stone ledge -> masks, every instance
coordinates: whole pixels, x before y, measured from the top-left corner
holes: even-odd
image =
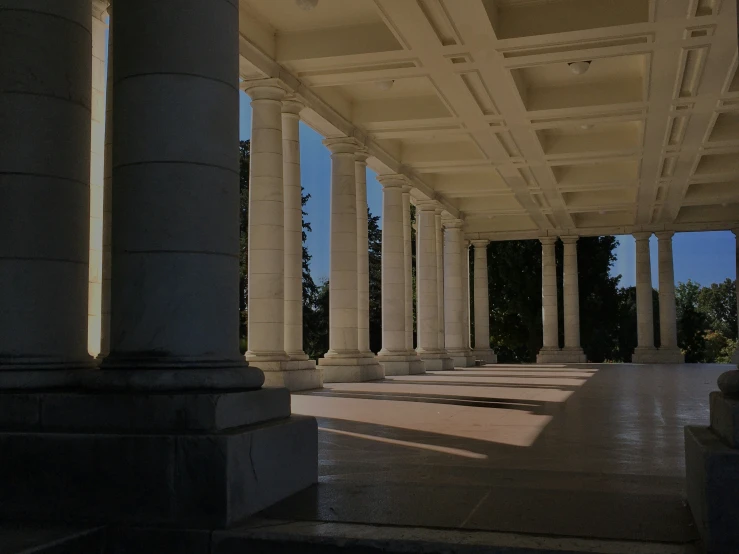
[[[312,362],[312,368],[289,371],[265,371],[265,387],[286,387],[290,392],[318,389],[322,388],[323,384],[320,369],[316,368],[314,362]]]
[[[707,427],[686,426],[685,431],[686,475],[687,499],[708,554],[720,554],[739,551],[739,504],[736,496],[739,489],[739,450],[730,448],[725,444]]]
[[[636,348],[632,356],[632,363],[637,364],[679,364],[684,363],[684,357],[679,349]]]
[[[383,368],[385,376],[399,376],[423,373],[423,362],[414,354],[407,355],[392,355],[386,356],[382,355],[378,355],[376,359]]]
[[[587,358],[582,349],[578,348],[548,349],[541,348],[537,356],[537,364],[543,364],[554,363],[558,364],[579,363],[587,363]]]
[[[381,380],[385,377],[383,368],[375,359],[361,358],[356,360],[365,363],[353,363],[345,365],[333,364],[323,364],[323,358],[319,362],[319,366],[321,373],[323,383],[359,382]]]
[[[0,433],[0,476],[0,518],[7,521],[66,521],[158,526],[198,529],[227,528],[244,520],[249,516],[317,482],[317,423],[313,417],[293,416],[289,418],[218,433],[188,434],[42,433]]]
[[[12,392],[0,393],[0,429],[47,432],[62,431],[88,432],[97,431],[130,433],[135,432],[215,432],[290,416],[290,398],[288,389],[269,388],[251,391],[162,393],[65,391],[55,392]]]

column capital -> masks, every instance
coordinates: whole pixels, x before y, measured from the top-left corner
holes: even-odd
[[[558,237],[554,236],[555,237],[549,236],[545,236],[543,237],[539,237],[539,241],[540,241],[542,245],[554,245],[556,242]]]
[[[282,114],[290,114],[299,117],[300,113],[305,106],[294,94],[289,94],[284,97],[282,105]]]
[[[654,233],[660,241],[667,240],[671,240],[675,233],[674,231],[663,231],[659,232]]]
[[[416,202],[416,206],[417,210],[422,211],[435,211],[437,207],[437,202],[433,200],[420,200]]]
[[[442,222],[444,227],[448,229],[462,229],[464,225],[464,221],[461,219],[444,219]]]
[[[352,137],[336,137],[334,138],[328,138],[323,141],[323,144],[329,149],[332,154],[350,154],[355,155],[358,149],[362,148],[362,144],[356,139]]]
[[[240,89],[247,93],[253,102],[263,100],[282,101],[288,91],[283,82],[278,79],[259,79],[257,80],[251,80],[240,83]]]
[[[402,186],[402,190],[403,194],[409,194],[410,196],[410,193],[413,187],[409,184],[407,182]],[[739,229],[737,232],[739,233]]]
[[[578,240],[580,237],[577,235],[561,235],[560,238],[564,244],[576,244]]]
[[[637,233],[632,233],[633,238],[634,237],[636,241],[649,240],[651,237],[653,233],[651,232],[635,232]]]
[[[108,14],[109,3],[108,0],[92,0],[92,16],[99,20],[104,21],[104,19]]]
[[[469,241],[472,246],[477,250],[478,249],[486,249],[490,241],[486,239],[474,239],[476,240],[471,240]]]
[[[378,175],[377,178],[378,182],[385,188],[393,188],[398,187],[403,188],[406,184],[406,176],[399,174],[386,174],[384,175]]]
[[[367,147],[362,147],[355,152],[355,162],[360,163],[366,166],[367,164],[367,160],[370,155],[369,151]]]

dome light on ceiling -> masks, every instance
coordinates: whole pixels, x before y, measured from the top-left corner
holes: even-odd
[[[569,62],[568,65],[573,74],[577,75],[581,75],[587,72],[590,66],[591,62],[590,60],[585,61]]]
[[[315,8],[318,4],[318,0],[294,0],[299,8],[305,11],[309,11]]]
[[[374,84],[378,87],[377,88],[383,91],[386,91],[393,87],[394,81],[395,80],[384,80],[382,81],[378,81]]]

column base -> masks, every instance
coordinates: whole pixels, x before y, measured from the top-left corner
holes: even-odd
[[[681,351],[677,348],[666,349],[648,348],[637,347],[632,356],[632,363],[639,364],[680,364],[684,363],[684,357]]]
[[[322,388],[321,372],[316,367],[316,362],[312,360],[291,360],[285,361],[252,361],[249,366],[258,368],[264,372],[264,386],[271,387],[284,387],[291,391],[298,391],[316,389]]]
[[[420,374],[424,372],[424,367],[423,363],[415,353],[406,353],[384,354],[382,350],[377,356],[376,360],[383,368],[385,376],[399,376],[416,374]]]
[[[417,351],[417,354],[423,364],[424,372],[435,371],[452,370],[454,366],[452,359],[445,351]]]
[[[537,356],[537,363],[541,364],[556,363],[586,363],[587,359],[582,349],[578,347],[573,348],[569,347],[566,347],[561,349],[556,349],[542,348]]]
[[[7,521],[27,521],[82,522],[199,529],[221,529],[234,526],[255,513],[317,482],[317,425],[314,418],[290,415],[290,398],[287,389],[170,392],[118,391],[62,391],[30,390],[0,393],[0,450],[13,454],[0,457],[0,474],[4,476],[0,492],[0,518]]]
[[[459,350],[449,350],[447,351],[452,360],[453,365],[455,369],[460,369],[468,367],[473,367],[475,364],[475,358],[469,351],[465,349]]]
[[[480,360],[486,364],[497,364],[497,356],[492,349],[473,349],[472,353],[476,360]]]
[[[380,380],[384,379],[384,371],[382,367],[375,358],[361,357],[344,358],[342,357],[324,357],[318,360],[318,367],[321,373],[323,383],[362,382],[367,381]]]

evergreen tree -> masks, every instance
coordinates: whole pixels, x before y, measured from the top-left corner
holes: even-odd
[[[701,287],[689,279],[686,283],[679,283],[676,288],[676,302],[678,343],[685,356],[685,362],[702,362],[706,360],[706,351],[705,336],[708,326],[707,318],[698,308],[698,299]]]
[[[368,207],[368,243],[369,265],[369,322],[370,350],[376,353],[382,348],[382,332],[381,277],[382,276],[381,265],[382,234],[379,225],[380,216],[373,216]]]

